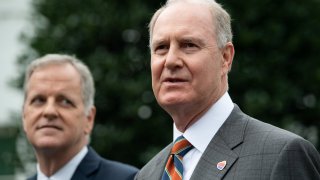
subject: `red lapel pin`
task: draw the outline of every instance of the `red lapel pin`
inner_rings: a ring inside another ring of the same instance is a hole
[[[224,161],[218,162],[217,165],[217,169],[221,170],[220,171],[224,169],[227,163],[225,160]]]

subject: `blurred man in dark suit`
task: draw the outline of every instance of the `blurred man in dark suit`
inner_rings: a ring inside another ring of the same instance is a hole
[[[29,66],[26,73],[24,86],[25,94],[23,109],[23,127],[29,141],[33,145],[38,163],[37,166],[37,174],[29,179],[32,180],[46,180],[50,179],[55,180],[85,180],[129,180],[133,178],[137,171],[135,167],[117,162],[104,159],[97,154],[91,147],[87,146],[89,141],[89,136],[93,128],[96,110],[94,104],[94,96],[95,90],[92,76],[88,68],[80,61],[73,57],[66,55],[50,54],[33,61]]]

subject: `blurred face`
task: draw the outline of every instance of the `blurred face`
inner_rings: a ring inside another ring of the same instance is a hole
[[[80,76],[71,64],[55,64],[39,68],[35,70],[30,78],[23,111],[23,126],[27,137],[36,150],[50,150],[57,149],[65,151],[68,149],[75,149],[83,147],[86,143],[86,137],[91,131],[93,126],[95,111],[93,107],[87,116],[82,99]]]
[[[211,105],[220,98],[227,89],[227,74],[231,64],[232,59],[228,58],[228,54],[231,48],[233,54],[233,47],[231,43],[224,49],[219,49],[216,42],[215,30],[213,24],[212,16],[208,8],[203,5],[184,3],[176,3],[164,10],[160,15],[156,21],[151,39],[151,56],[152,86],[153,90],[159,104],[170,113],[183,109],[184,111],[198,113]]]

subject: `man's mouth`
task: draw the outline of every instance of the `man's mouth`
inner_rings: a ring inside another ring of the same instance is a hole
[[[186,82],[186,80],[179,78],[167,78],[163,81],[166,82],[175,83]]]
[[[62,128],[58,126],[52,125],[44,125],[40,126],[36,129],[53,129],[62,130]]]

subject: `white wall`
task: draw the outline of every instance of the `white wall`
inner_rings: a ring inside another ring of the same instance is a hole
[[[22,101],[22,91],[19,91],[13,88],[8,85],[10,81],[17,76],[16,60],[18,56],[21,52],[24,46],[19,40],[19,36],[28,23],[28,17],[30,14],[30,0],[1,0],[0,3],[0,126],[10,125],[18,123],[10,119],[10,113],[15,113],[19,115],[21,109]]]

